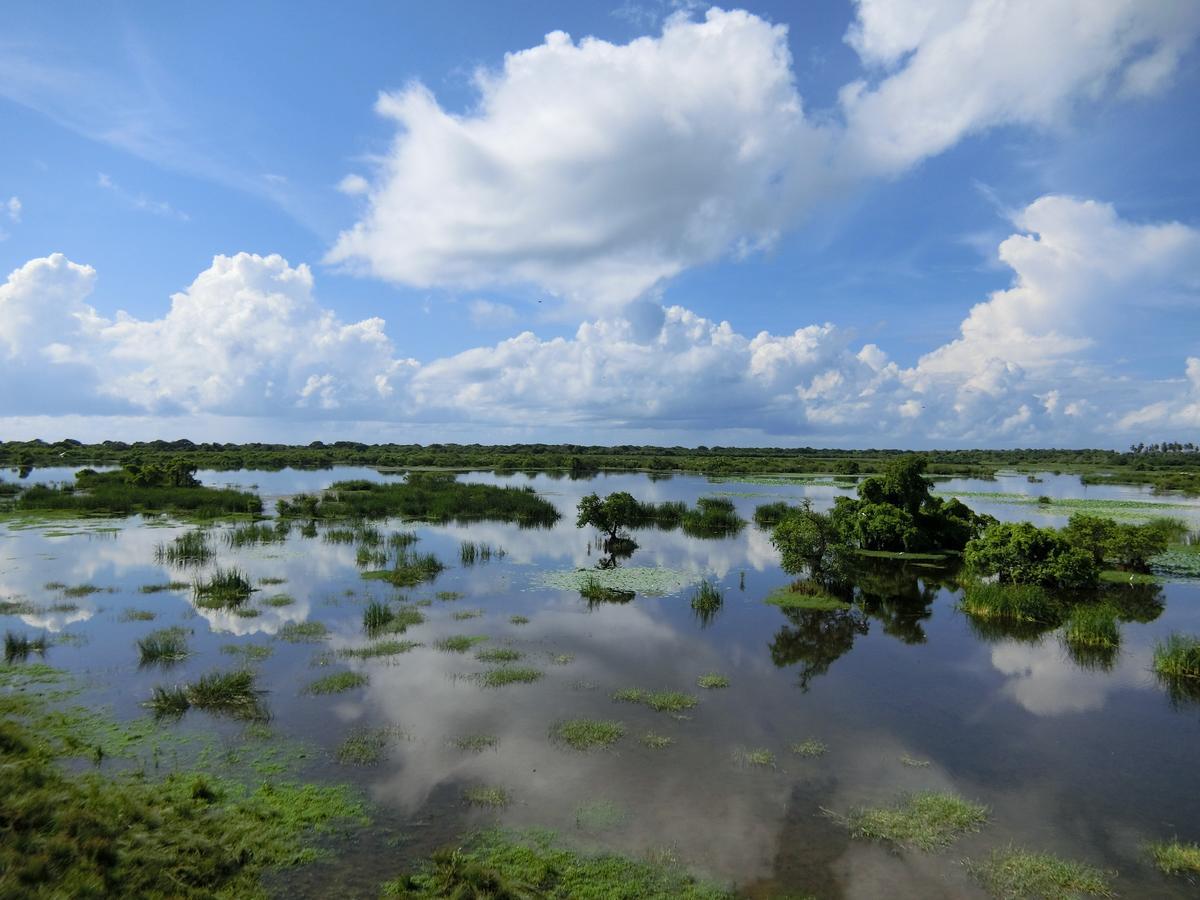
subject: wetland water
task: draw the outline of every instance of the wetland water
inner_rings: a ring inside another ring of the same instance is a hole
[[[961,862],[1010,845],[1052,852],[1118,871],[1113,887],[1124,896],[1194,896],[1195,885],[1159,874],[1141,850],[1147,840],[1200,838],[1200,780],[1195,773],[1200,705],[1172,701],[1150,670],[1153,645],[1172,631],[1200,634],[1200,580],[1129,587],[1119,653],[1104,665],[1075,662],[1054,632],[1016,637],[978,630],[955,606],[958,595],[946,570],[926,563],[865,561],[854,609],[786,612],[762,601],[789,581],[765,532],[751,524],[732,538],[696,539],[677,531],[638,531],[636,553],[621,562],[636,589],[655,584],[644,569],[665,570],[666,594],[649,590],[624,603],[589,604],[574,590],[552,587],[554,574],[597,565],[596,533],[575,527],[575,506],[582,495],[625,490],[653,502],[729,496],[747,521],[761,502],[808,497],[821,509],[851,486],[605,474],[589,480],[475,472],[463,480],[533,486],[564,514],[548,531],[492,522],[448,526],[379,521],[379,530],[415,530],[418,551],[435,553],[447,566],[436,580],[406,590],[362,578],[354,545],[302,534],[298,524],[280,541],[231,547],[232,523],[209,526],[217,557],[199,572],[237,565],[257,586],[250,617],[195,606],[190,586],[143,594],[142,586],[191,581],[198,570],[155,564],[155,547],[194,526],[140,518],[0,524],[0,600],[30,602],[35,610],[1,617],[0,627],[52,638],[44,661],[75,674],[85,703],[123,720],[140,718],[152,689],[238,664],[228,645],[271,647],[271,656],[254,663],[276,734],[307,779],[353,782],[373,804],[373,827],[334,844],[331,860],[278,875],[277,887],[296,896],[375,896],[379,883],[471,828],[493,824],[554,828],[571,844],[639,856],[669,854],[691,869],[758,898],[808,893],[820,897],[983,897]],[[936,488],[1000,519],[1059,525],[1086,499],[1090,510],[1127,519],[1172,514],[1200,528],[1200,505],[1131,487],[1084,487],[1075,477],[1046,475],[1036,484],[1021,476],[938,482]],[[890,803],[903,791],[950,790],[991,807],[991,822],[940,853],[922,853],[854,839],[827,813]],[[364,646],[363,608],[398,596],[424,602],[425,622],[395,636],[421,645],[380,659],[344,659],[338,651]],[[349,478],[393,479],[369,469],[343,468],[317,472],[201,472],[205,484],[257,488],[270,514],[275,499]],[[555,722],[581,717],[619,721],[625,736],[609,749],[579,753],[549,739]],[[135,639],[174,624],[186,629],[193,654],[170,669],[139,668]],[[473,676],[490,668],[474,656],[482,648],[512,648],[544,675],[534,683],[485,688]],[[195,710],[157,727],[237,752],[245,726]],[[391,728],[382,760],[370,767],[340,764],[334,753],[355,729]],[[623,687],[685,691],[699,699],[696,707],[674,714],[611,699]],[[344,693],[315,697],[304,688],[321,676],[348,670],[367,675],[368,683]],[[705,622],[692,611],[688,597],[703,577],[724,593],[723,607]],[[512,803],[492,810],[463,803],[463,790],[480,786],[504,788]],[[505,556],[468,566],[459,563],[463,540],[503,548]],[[323,622],[328,633],[309,641],[281,640],[290,624]],[[450,634],[488,638],[463,654],[434,648]],[[825,743],[826,754],[808,759],[788,749],[806,738]],[[480,752],[458,749],[451,742],[482,734],[496,739]],[[705,672],[728,676],[729,687],[705,691],[695,682]],[[74,470],[37,470],[29,482],[71,478]],[[54,584],[100,588],[69,599]],[[641,740],[648,732],[673,741],[653,749]],[[153,621],[131,620],[130,609],[155,613]],[[264,602],[279,593],[292,598],[286,606]]]

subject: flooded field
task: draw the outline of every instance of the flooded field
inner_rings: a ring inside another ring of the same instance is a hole
[[[0,629],[49,641],[45,653],[6,666],[6,690],[35,688],[13,670],[41,662],[67,673],[50,701],[104,712],[142,736],[135,747],[94,760],[100,772],[203,761],[237,772],[352,785],[366,799],[371,825],[327,837],[328,858],[272,877],[271,888],[296,896],[377,896],[380,884],[476,827],[552,828],[568,845],[672,862],[749,897],[987,897],[964,863],[1012,846],[1059,855],[1113,871],[1113,890],[1134,897],[1195,897],[1195,884],[1159,873],[1145,852],[1146,842],[1200,837],[1200,781],[1195,772],[1200,705],[1166,689],[1150,668],[1153,647],[1170,633],[1200,634],[1200,582],[1182,574],[1151,583],[1109,586],[1122,610],[1119,651],[1099,661],[1071,654],[1055,629],[1014,633],[980,627],[958,610],[954,566],[925,560],[863,559],[852,607],[786,611],[764,601],[789,581],[767,532],[750,524],[733,536],[700,539],[677,531],[639,530],[632,555],[605,558],[593,529],[575,527],[575,507],[584,494],[628,491],[645,502],[727,497],[748,521],[759,503],[806,498],[825,509],[854,482],[784,477],[713,481],[693,476],[607,475],[587,480],[474,472],[462,480],[531,486],[563,515],[552,528],[524,528],[496,521],[444,526],[383,519],[365,531],[334,522],[205,525],[207,558],[170,558],[174,540],[198,527],[165,518],[10,520],[0,525]],[[1200,504],[1134,487],[1083,486],[1075,476],[943,480],[934,489],[1002,520],[1059,526],[1080,509],[1134,522],[1168,514],[1200,528]],[[919,791],[950,791],[988,808],[985,824],[933,853],[854,838],[845,823],[855,808],[885,806]],[[154,720],[145,705],[157,690],[244,666],[252,670],[269,725],[196,710]],[[368,468],[314,472],[200,472],[204,484],[256,490],[271,516],[277,500],[347,479],[399,480]],[[370,577],[373,547],[387,547],[397,532],[415,553],[435,555],[445,569],[409,587]],[[245,576],[253,593],[237,606],[206,603],[194,585],[233,569]],[[624,591],[602,600],[581,597],[579,569],[601,571]],[[138,642],[167,628],[183,648],[143,663]],[[714,609],[698,613],[689,599],[705,580],[721,594]],[[584,750],[570,724],[606,724]],[[75,470],[35,470],[28,481],[68,480]]]

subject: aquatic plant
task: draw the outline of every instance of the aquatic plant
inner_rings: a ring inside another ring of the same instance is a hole
[[[581,582],[579,589],[580,596],[588,602],[589,606],[604,603],[626,603],[635,598],[635,592],[606,586],[596,575],[590,575]]]
[[[377,633],[391,624],[395,614],[389,605],[373,600],[363,611],[363,625],[368,634]]]
[[[206,608],[230,608],[238,606],[248,599],[254,589],[249,580],[240,570],[233,568],[226,570],[217,568],[207,580],[197,580],[193,585],[193,591],[197,605]]]
[[[487,749],[492,749],[498,746],[499,740],[496,736],[488,734],[478,734],[476,735],[467,735],[449,740],[448,744],[456,749],[467,752],[479,753]]]
[[[289,622],[284,624],[275,635],[277,639],[292,643],[317,642],[324,640],[328,635],[328,627],[321,621],[306,621],[304,622]]]
[[[81,584],[62,588],[62,592],[65,597],[78,598],[101,592],[105,589],[92,584]]]
[[[822,756],[828,751],[828,746],[823,742],[812,738],[808,738],[803,741],[797,742],[790,745],[790,749],[792,753],[805,758],[814,758]]]
[[[413,587],[436,578],[443,571],[444,566],[433,553],[419,554],[402,549],[398,553],[391,568],[364,571],[361,577],[373,580],[382,580],[399,587]]]
[[[368,683],[369,679],[367,675],[356,672],[344,671],[331,674],[318,679],[310,683],[303,689],[303,693],[314,695],[323,695],[341,693],[364,686]]]
[[[574,654],[554,654],[551,658],[551,662],[556,665],[567,665],[574,661]]]
[[[643,704],[657,711],[677,712],[693,708],[698,702],[696,696],[676,691],[649,691],[638,688],[628,688],[616,691],[612,696],[613,701]]]
[[[1004,898],[1043,898],[1047,900],[1072,900],[1081,896],[1114,897],[1110,882],[1113,873],[1075,861],[1063,859],[1052,854],[1032,852],[1011,847],[1003,850],[995,850],[986,860],[967,862],[968,871],[994,896]]]
[[[723,596],[713,583],[707,580],[702,580],[690,599],[690,604],[693,610],[697,612],[705,623],[720,609],[723,603]]]
[[[277,608],[291,605],[295,602],[293,597],[287,594],[278,594],[265,598],[261,601],[263,605]]]
[[[529,624],[530,620],[528,617],[520,615],[512,615],[509,619],[510,623],[516,625],[522,625]]]
[[[557,722],[551,727],[550,736],[553,741],[563,744],[573,749],[583,751],[610,747],[623,737],[626,730],[624,724],[619,721],[579,718]]]
[[[453,652],[465,652],[477,644],[489,639],[485,636],[453,635],[435,642],[433,646],[439,650]]]
[[[220,649],[223,654],[242,656],[244,661],[248,663],[255,662],[260,662],[270,657],[275,650],[271,645],[249,644],[225,644]]]
[[[718,673],[707,673],[698,677],[697,682],[698,686],[705,689],[714,689],[725,688],[730,685],[730,679],[725,675]]]
[[[1149,844],[1146,849],[1159,869],[1168,875],[1200,875],[1200,843],[1185,843],[1176,838],[1169,841],[1160,841]]]
[[[931,762],[927,760],[916,759],[906,753],[901,755],[900,760],[901,764],[911,768],[930,768]]]
[[[734,750],[732,756],[735,764],[742,767],[776,768],[776,759],[774,753],[766,748],[745,748],[739,747]]]
[[[663,749],[673,744],[675,740],[668,736],[660,735],[654,732],[647,732],[639,738],[641,744],[650,749]]]
[[[224,540],[227,546],[234,548],[281,542],[287,538],[291,526],[289,522],[281,520],[274,525],[263,523],[248,523],[224,532]]]
[[[773,528],[780,523],[787,514],[794,508],[787,501],[777,501],[758,505],[753,515],[754,524],[761,529],[768,530]]]
[[[40,484],[31,485],[20,493],[13,502],[13,509],[24,512],[65,512],[83,515],[94,514],[128,515],[140,512],[168,512],[197,519],[210,519],[239,514],[257,515],[262,509],[262,502],[255,494],[229,489],[208,488],[197,484],[188,485],[138,482],[141,472],[134,473],[132,465],[123,471],[99,472],[89,469],[78,470],[75,483],[52,487]]]
[[[358,648],[343,648],[337,653],[344,658],[371,659],[402,654],[422,645],[418,641],[402,640],[383,640]]]
[[[601,799],[580,804],[575,811],[575,824],[578,829],[590,832],[598,832],[610,830],[623,826],[629,820],[629,812],[621,805],[611,800]]]
[[[461,621],[482,617],[485,612],[481,609],[475,609],[471,610],[457,610],[450,616],[454,621]]]
[[[464,566],[470,566],[476,564],[476,562],[483,563],[489,562],[493,557],[502,558],[507,554],[502,548],[493,548],[490,544],[483,542],[476,543],[464,540],[460,545],[460,560]]]
[[[145,594],[150,594],[168,591],[181,591],[191,589],[191,583],[180,581],[171,581],[171,582],[143,585],[138,588],[139,592]]]
[[[775,590],[765,599],[766,603],[785,609],[814,610],[841,610],[851,608],[849,604],[829,593],[822,585],[810,580],[801,579]]]
[[[517,661],[523,657],[523,653],[514,649],[510,648],[497,647],[480,650],[475,655],[478,660],[489,663],[504,663]]]
[[[857,808],[850,813],[847,822],[852,837],[885,841],[899,845],[929,851],[948,845],[963,833],[976,831],[988,820],[988,807],[965,800],[955,794],[924,791],[908,795],[893,806],[874,808]]]
[[[391,728],[364,728],[353,729],[337,748],[334,754],[336,761],[343,764],[363,766],[374,765],[383,760],[388,742],[394,732]]]
[[[475,786],[463,790],[462,796],[465,805],[490,808],[502,808],[512,803],[511,796],[507,790],[499,787]]]
[[[266,576],[258,578],[258,584],[261,586],[275,586],[283,584],[287,582],[287,578],[278,576]]]
[[[229,672],[210,672],[191,684],[167,688],[156,686],[152,697],[146,704],[158,717],[183,715],[190,707],[244,719],[265,719],[267,715],[261,701],[262,692],[255,687],[253,671],[247,670],[236,670]]]
[[[1116,648],[1120,642],[1120,631],[1117,623],[1118,609],[1105,603],[1084,603],[1073,606],[1068,614],[1063,632],[1063,640],[1069,645],[1088,648]]]
[[[1026,584],[1008,584],[996,582],[969,582],[965,587],[958,608],[972,617],[983,619],[995,619],[1043,624],[1057,624],[1063,613],[1063,604],[1038,585]]]
[[[435,593],[435,596],[437,600],[445,602],[451,602],[459,600],[466,596],[463,592],[443,590]]]
[[[140,665],[176,662],[186,658],[189,654],[185,629],[177,626],[153,631],[137,640]]]
[[[32,638],[28,636],[16,634],[10,631],[6,631],[4,641],[5,659],[7,663],[26,659],[31,652],[40,655],[44,655],[48,646],[48,640],[45,634]]]
[[[525,683],[531,683],[542,678],[543,674],[540,670],[530,667],[519,667],[502,665],[487,670],[474,676],[475,680],[484,687],[500,687],[512,684]]]
[[[1171,633],[1164,642],[1157,643],[1154,650],[1153,659],[1153,670],[1160,675],[1175,678],[1185,678],[1200,679],[1200,637],[1188,636],[1177,633]]]
[[[133,608],[125,608],[120,615],[120,621],[124,622],[147,621],[151,621],[156,618],[157,613],[151,610],[145,610]]]
[[[638,593],[648,596],[665,596],[673,594],[696,581],[696,575],[663,567],[623,566],[611,569],[577,569],[540,572],[534,577],[535,582],[542,586],[565,590],[580,591],[586,585],[595,584],[601,587],[623,592]]]

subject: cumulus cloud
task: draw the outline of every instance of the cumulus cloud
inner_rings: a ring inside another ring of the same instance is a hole
[[[901,366],[882,348],[833,323],[807,324],[788,333],[748,335],[677,305],[665,307],[644,300],[584,323],[571,336],[544,339],[531,332],[425,363],[399,358],[380,318],[345,324],[316,301],[311,270],[274,256],[217,257],[158,319],[104,318],[86,302],[96,274],[58,254],[25,264],[0,289],[0,375],[32,374],[29,397],[45,397],[36,380],[56,385],[56,401],[86,411],[97,400],[143,412],[312,420],[435,423],[445,428],[468,424],[488,434],[524,421],[565,434],[654,434],[737,435],[743,440],[807,440],[848,444],[1111,443],[1114,431],[1196,424],[1200,419],[1200,360],[1186,328],[1162,348],[1187,358],[1187,380],[1164,384],[1114,368],[1112,346],[1151,311],[1196,309],[1200,290],[1200,230],[1177,223],[1137,223],[1122,218],[1107,204],[1054,195],[1041,198],[1013,215],[1017,232],[999,244],[998,259],[1012,271],[1012,283],[969,310],[956,339],[927,353],[911,366]],[[60,372],[92,392],[58,395]],[[506,313],[481,300],[471,312],[488,319]]]
[[[477,105],[463,113],[448,112],[420,82],[380,96],[375,109],[397,124],[397,137],[372,178],[348,175],[342,190],[367,196],[361,219],[341,234],[327,258],[362,273],[409,285],[463,288],[531,284],[576,302],[593,314],[609,313],[686,268],[771,246],[780,231],[865,178],[896,174],[986,128],[1009,124],[1056,127],[1081,100],[1152,93],[1163,88],[1200,28],[1200,5],[1132,0],[859,0],[847,40],[861,58],[865,76],[843,87],[837,108],[808,115],[795,83],[786,28],[744,11],[711,9],[697,22],[681,12],[666,19],[660,35],[618,44],[554,32],[539,46],[506,55],[502,68],[476,72]]]

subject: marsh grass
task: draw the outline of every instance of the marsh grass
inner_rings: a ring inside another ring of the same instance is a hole
[[[79,598],[102,592],[104,589],[98,586],[91,584],[81,584],[63,588],[62,592],[65,597],[75,598]]]
[[[225,644],[220,649],[223,654],[241,656],[246,663],[260,662],[270,657],[275,650],[271,645],[250,644]]]
[[[902,754],[900,758],[901,764],[911,768],[930,768],[932,763],[928,760],[923,760],[912,757],[907,754]]]
[[[616,721],[580,718],[556,722],[551,729],[550,736],[553,741],[579,751],[608,748],[618,742],[626,733],[624,724]]]
[[[971,582],[965,586],[958,608],[968,615],[983,620],[993,619],[1023,623],[1054,625],[1061,621],[1063,613],[1061,604],[1042,588],[1036,585],[1023,585],[999,583]]]
[[[197,605],[209,609],[229,609],[239,606],[249,599],[254,589],[247,577],[237,568],[225,569],[217,568],[207,581],[197,580],[192,587]]]
[[[636,595],[634,591],[605,586],[596,575],[588,575],[583,580],[578,589],[579,595],[591,605],[606,603],[627,603],[634,599]]]
[[[480,650],[475,654],[475,658],[486,663],[505,663],[514,662],[523,658],[524,654],[520,651],[510,648],[497,647]]]
[[[155,619],[157,615],[154,611],[131,608],[125,608],[118,619],[123,622],[150,621]]]
[[[373,601],[363,610],[363,626],[368,634],[378,633],[389,626],[395,618],[395,614],[391,607],[384,603]]]
[[[535,668],[502,665],[472,676],[481,686],[490,688],[506,686],[512,684],[528,684],[541,679],[544,673]]]
[[[375,765],[385,758],[387,745],[394,734],[394,729],[384,728],[358,728],[351,731],[335,751],[334,756],[337,762],[348,765],[367,766]]]
[[[1114,607],[1106,603],[1076,604],[1068,614],[1063,631],[1063,641],[1070,647],[1097,650],[1115,650],[1120,644],[1120,632],[1118,622],[1119,611]]]
[[[911,847],[926,851],[931,851],[947,846],[962,834],[979,830],[988,819],[988,810],[986,806],[968,801],[954,794],[925,791],[908,795],[891,807],[855,808],[845,821],[853,838],[885,841],[903,847]]]
[[[573,654],[562,653],[564,654],[555,654],[551,656],[551,662],[556,665],[567,665],[574,661],[575,658]]]
[[[365,686],[370,681],[366,674],[356,672],[344,671],[331,674],[318,679],[310,683],[303,689],[303,693],[311,695],[325,695],[342,693]]]
[[[465,804],[469,806],[497,809],[508,806],[512,801],[510,793],[503,788],[488,786],[474,786],[463,790],[462,799]]]
[[[645,705],[656,711],[677,712],[695,707],[698,701],[696,697],[686,693],[675,691],[649,691],[637,688],[628,688],[616,691],[612,696],[613,700],[619,702],[635,703]]]
[[[342,658],[371,659],[392,656],[402,654],[422,645],[418,641],[400,640],[383,640],[358,648],[343,648],[337,652]]]
[[[258,579],[258,584],[261,586],[277,586],[287,582],[287,578],[276,576],[265,576]]]
[[[24,660],[33,652],[43,657],[48,647],[47,635],[43,634],[35,638],[6,631],[4,640],[5,656],[5,661],[10,664],[16,661]]]
[[[1153,656],[1153,669],[1160,675],[1175,678],[1185,678],[1200,679],[1200,637],[1188,636],[1172,632],[1165,641],[1156,643]]]
[[[1179,875],[1183,874],[1200,875],[1200,843],[1184,843],[1176,838],[1169,841],[1155,842],[1147,845],[1147,851],[1159,869],[1169,875]]]
[[[707,673],[698,677],[697,682],[697,686],[704,689],[715,689],[728,688],[731,682],[729,678],[723,674],[715,673]]]
[[[507,554],[502,548],[493,548],[490,544],[482,542],[477,543],[465,541],[460,543],[460,561],[465,566],[471,566],[476,564],[489,562],[494,557],[501,559]]]
[[[287,594],[277,594],[266,598],[261,601],[264,605],[277,608],[291,605],[295,602],[293,597]]]
[[[284,624],[275,635],[277,639],[292,643],[319,642],[327,638],[328,634],[328,627],[320,621],[306,621],[304,622],[289,622]]]
[[[1011,847],[1003,850],[995,850],[986,860],[967,862],[968,871],[994,896],[1005,898],[1041,898],[1045,900],[1070,900],[1085,896],[1106,898],[1114,896],[1110,883],[1112,873],[1078,862],[1064,859],[1047,853],[1037,853]]]
[[[209,542],[209,534],[203,530],[190,530],[176,537],[169,543],[160,543],[155,549],[155,562],[161,565],[167,564],[177,566],[197,566],[205,564],[212,559],[214,552]]]
[[[189,654],[185,629],[176,626],[153,631],[137,640],[140,665],[168,664],[184,660]]]
[[[737,747],[731,755],[735,765],[744,768],[776,768],[776,758],[773,752],[766,748],[751,748]]]
[[[765,602],[785,610],[808,610],[827,611],[848,609],[850,605],[829,593],[824,587],[810,580],[801,579],[793,582],[789,585],[775,590],[766,598]]]
[[[435,595],[437,600],[445,602],[451,602],[459,600],[466,596],[464,593],[456,591],[445,591],[438,591]]]
[[[453,620],[460,621],[483,617],[484,613],[483,609],[473,609],[471,610],[459,610],[454,612],[451,617]]]
[[[810,738],[803,741],[792,743],[790,747],[791,752],[796,755],[807,758],[816,758],[825,755],[828,751],[828,746],[823,742],[816,739]]]
[[[464,752],[480,753],[488,749],[494,749],[498,746],[499,740],[496,736],[488,734],[476,734],[463,736],[451,739],[447,742],[449,746]]]
[[[413,587],[436,578],[443,571],[444,566],[433,553],[419,554],[401,548],[391,568],[364,571],[361,577],[373,580],[382,580],[399,587]]]
[[[660,735],[654,732],[647,732],[638,739],[642,745],[650,749],[663,749],[670,746],[674,743],[674,739],[668,736]]]
[[[437,641],[433,645],[435,648],[442,651],[463,653],[469,650],[476,645],[489,639],[485,636],[452,635]]]
[[[509,619],[510,623],[514,625],[526,625],[531,621],[528,617],[521,615],[512,615]]]
[[[171,582],[143,585],[138,588],[139,592],[143,594],[150,594],[159,593],[167,591],[178,591],[187,590],[191,588],[190,582],[176,581]]]
[[[179,717],[191,708],[195,708],[240,719],[264,720],[268,717],[261,699],[262,692],[255,687],[254,674],[249,670],[237,670],[229,672],[212,672],[202,676],[196,682],[186,685],[169,687],[155,686],[152,699],[145,704],[154,711],[156,717]]]
[[[713,583],[707,580],[702,580],[690,599],[691,608],[704,617],[709,618],[719,610],[723,603],[723,596]]]
[[[234,549],[249,546],[281,542],[286,539],[290,530],[290,523],[281,520],[274,526],[264,523],[252,523],[241,525],[224,532],[224,541],[227,546]]]

